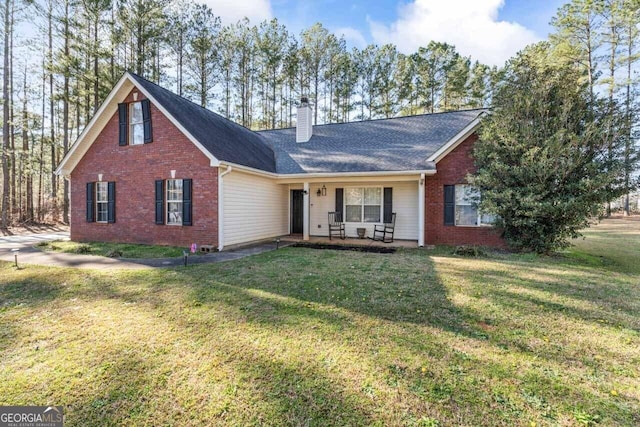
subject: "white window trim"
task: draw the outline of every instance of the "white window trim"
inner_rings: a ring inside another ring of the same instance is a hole
[[[367,185],[364,186],[356,186],[344,187],[343,202],[343,213],[344,222],[350,224],[360,224],[364,225],[369,224],[384,224],[384,187],[381,186]],[[376,222],[364,222],[364,188],[379,188],[381,193],[380,214],[380,221]],[[348,189],[363,189],[363,200],[361,204],[361,221],[357,221],[353,222],[351,221],[347,221],[347,217],[346,213],[347,205],[346,201]]]
[[[99,181],[95,183],[95,215],[96,223],[108,223],[109,218],[108,205],[108,182]],[[100,213],[99,206],[100,204],[104,204],[106,208],[107,216],[105,220],[99,220],[99,211]],[[100,194],[99,187],[103,185],[105,186],[105,200],[98,200],[98,194]]]
[[[458,224],[458,205],[457,200],[454,200],[454,216],[455,226],[458,227],[477,228],[481,228],[494,227],[494,223],[483,223],[482,220],[483,213],[477,208],[477,224]],[[456,196],[458,191],[458,187],[465,186],[474,187],[468,184],[456,184],[455,186]]]
[[[180,222],[171,222],[169,216],[169,203],[180,203],[181,208],[184,202],[184,187],[181,191],[181,196],[180,200],[169,200],[169,181],[182,181],[182,179],[166,179],[165,182],[165,212],[166,216],[165,220],[167,225],[174,226],[183,226],[183,220],[182,215]]]
[[[144,117],[138,122],[133,122],[133,113],[134,105],[138,104],[140,105],[141,113],[143,116],[142,108],[142,101],[137,101],[135,102],[131,102],[128,106],[129,110],[127,115],[129,123],[128,124],[128,136],[129,142],[128,140],[129,145],[144,145]],[[142,141],[138,143],[134,143],[134,134],[133,129],[134,125],[142,125],[143,130],[143,134]]]

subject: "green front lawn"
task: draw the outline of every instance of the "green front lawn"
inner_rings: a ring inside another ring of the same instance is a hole
[[[33,267],[17,270],[9,264],[0,264],[0,404],[64,404],[68,426],[141,425],[393,425],[440,426],[457,425],[640,425],[640,272],[629,264],[629,245],[640,248],[640,222],[630,223],[636,234],[617,230],[612,222],[595,230],[590,238],[562,256],[546,257],[498,254],[480,258],[455,257],[445,251],[403,250],[391,255],[298,248],[287,248],[236,261],[164,270],[90,272],[85,270]],[[620,245],[602,243],[602,235],[615,240],[615,232],[627,241]]]
[[[118,243],[97,242],[81,243],[69,241],[52,241],[39,243],[35,246],[42,250],[47,251],[80,254],[96,255],[108,257],[139,258],[166,258],[182,256],[184,250],[189,248],[165,246]]]

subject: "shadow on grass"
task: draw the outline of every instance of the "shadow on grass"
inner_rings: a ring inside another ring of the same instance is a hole
[[[368,405],[358,402],[357,395],[349,392],[340,379],[330,378],[320,362],[272,356],[254,343],[254,337],[243,335],[234,340],[218,340],[206,326],[206,320],[190,320],[178,315],[167,324],[181,340],[156,349],[151,353],[144,353],[150,349],[146,345],[132,347],[123,342],[121,350],[99,355],[102,359],[92,370],[83,393],[67,401],[69,425],[104,426],[140,423],[146,425],[213,425],[226,424],[228,419],[234,425],[371,425],[374,418]],[[166,361],[163,355],[174,351],[175,345],[189,345],[194,342],[201,343],[196,350],[201,355],[195,364],[186,364],[170,359]],[[224,357],[224,367],[210,364]],[[202,343],[206,343],[207,351],[203,353]],[[159,334],[166,333],[160,326]]]
[[[492,302],[501,304],[507,308],[522,304],[531,308],[536,307],[584,321],[599,321],[605,318],[625,328],[640,331],[640,321],[637,316],[640,306],[640,302],[635,294],[635,290],[625,278],[618,280],[609,275],[574,269],[563,269],[563,265],[542,266],[530,263],[510,262],[506,270],[490,269],[478,270],[476,274],[451,268],[445,269],[444,273],[453,277],[470,280],[472,286],[482,289],[483,295],[488,296]],[[532,295],[531,292],[540,292],[539,296]],[[577,307],[581,305],[593,308]]]
[[[396,257],[392,254],[364,254],[353,252],[346,255],[340,251],[288,248],[262,255],[259,261],[255,258],[214,265],[210,267],[176,270],[192,284],[193,299],[201,304],[206,304],[219,297],[219,292],[236,295],[234,304],[246,304],[245,290],[256,290],[298,301],[340,309],[341,313],[357,313],[394,322],[424,324],[473,337],[482,337],[482,330],[469,327],[475,321],[452,303],[435,270],[433,261],[422,252],[412,252],[410,256]],[[267,305],[275,304],[271,298],[269,302],[256,303],[253,311],[258,312]],[[319,311],[311,308],[304,315],[316,316]],[[226,283],[225,290],[220,287],[219,282]],[[295,308],[304,308],[304,304],[297,304]],[[290,311],[290,315],[301,314]]]
[[[0,306],[13,306],[21,304],[26,304],[31,305],[45,303],[54,300],[59,297],[64,290],[64,286],[59,280],[52,281],[50,277],[45,277],[40,273],[36,271],[28,271],[24,269],[20,269],[21,274],[20,279],[2,284],[0,281]],[[14,267],[7,267],[12,269]]]
[[[151,321],[144,332],[159,333],[167,327],[207,358],[203,348],[208,345],[225,358],[223,364],[238,376],[229,380],[247,393],[238,399],[230,389],[228,402],[207,403],[214,394],[205,385],[216,380],[195,363],[180,367],[182,372],[167,372],[166,360],[145,354],[145,345],[135,342],[122,345],[122,351],[107,355],[108,364],[90,367],[98,372],[95,385],[87,384],[82,396],[71,403],[75,425],[116,425],[127,419],[132,424],[152,424],[156,401],[165,402],[161,410],[180,410],[160,424],[224,423],[228,416],[237,424],[336,425],[370,425],[382,409],[403,407],[389,401],[364,403],[366,391],[355,389],[339,376],[362,368],[357,361],[340,372],[328,372],[321,362],[295,353],[272,359],[259,340],[280,344],[279,331],[288,333],[292,344],[310,339],[331,339],[330,346],[396,352],[398,362],[358,352],[370,362],[386,361],[373,375],[386,375],[385,380],[397,390],[397,395],[425,406],[412,410],[419,414],[429,414],[430,405],[443,405],[452,425],[455,420],[478,424],[489,423],[481,414],[492,414],[498,424],[513,424],[527,412],[527,399],[535,404],[546,401],[571,407],[574,401],[589,406],[589,411],[603,413],[608,410],[621,421],[631,420],[630,407],[609,408],[611,402],[589,390],[593,381],[584,386],[564,385],[561,376],[548,372],[546,361],[528,371],[523,380],[507,360],[490,353],[503,351],[478,324],[486,318],[451,301],[449,281],[457,278],[449,271],[435,268],[433,260],[423,251],[407,252],[402,256],[317,251],[291,248],[229,263],[165,270],[110,274],[51,269],[50,276],[30,275],[8,290],[0,288],[0,295],[18,299],[31,306],[46,305],[53,299],[77,298],[89,301],[107,299],[136,303],[134,310],[164,321]],[[514,301],[502,292],[517,279],[520,287],[534,286],[515,273],[479,269],[468,283],[488,294],[491,301],[507,305]],[[188,383],[189,375],[202,376],[203,389],[194,389],[192,394],[205,401],[184,402],[186,393],[172,407],[166,376],[176,374]],[[488,342],[486,346],[470,339],[471,347],[487,349],[479,358],[459,351],[444,336],[414,327],[425,325]],[[425,372],[401,358],[424,357],[429,352],[440,369]],[[484,375],[505,384],[505,391],[493,390],[485,383]],[[222,332],[220,322],[240,333],[220,339],[216,334]],[[389,329],[377,322],[367,322],[366,316],[394,323]],[[384,342],[367,333],[377,330]],[[449,276],[446,287],[442,281],[443,274]],[[170,344],[163,350],[169,352],[175,347]],[[365,319],[354,319],[360,313]],[[355,330],[370,327],[364,332]]]

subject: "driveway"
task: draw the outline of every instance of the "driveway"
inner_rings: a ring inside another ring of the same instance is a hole
[[[182,266],[184,262],[183,257],[148,259],[112,258],[90,255],[74,254],[42,251],[34,247],[38,242],[69,239],[69,232],[56,232],[6,236],[0,237],[0,261],[15,262],[15,249],[19,249],[18,256],[19,267],[25,264],[94,269],[144,269],[162,267]],[[257,244],[235,250],[188,257],[189,264],[213,263],[238,259],[276,249],[276,245],[270,242]],[[280,247],[287,246],[281,243]]]
[[[20,235],[0,236],[0,249],[5,248],[23,247],[25,245],[34,245],[40,242],[59,240],[69,240],[69,232],[53,232],[51,233],[39,233]]]

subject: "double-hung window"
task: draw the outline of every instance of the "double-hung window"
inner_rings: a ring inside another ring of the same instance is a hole
[[[192,193],[193,183],[192,179],[168,179],[166,180],[155,180],[155,223],[161,225],[173,225],[192,226]]]
[[[167,205],[166,209],[167,215],[167,224],[172,225],[182,225],[183,219],[182,217],[183,213],[183,179],[171,179],[166,181],[167,184],[166,189],[166,201]]]
[[[106,182],[100,181],[98,182],[86,182],[86,218],[87,222],[108,223],[115,223],[116,217],[116,181]]]
[[[345,204],[346,222],[367,223],[377,223],[381,222],[382,210],[382,188],[378,187],[353,187],[345,189]]]
[[[455,185],[455,225],[460,226],[483,226],[492,225],[495,220],[495,215],[483,214],[478,208],[478,204],[480,200],[480,193],[475,187],[468,185]]]
[[[96,182],[95,213],[96,211],[96,222],[101,223],[108,223],[108,182]]]
[[[137,145],[144,144],[144,124],[142,102],[134,102],[129,104],[129,145]]]

